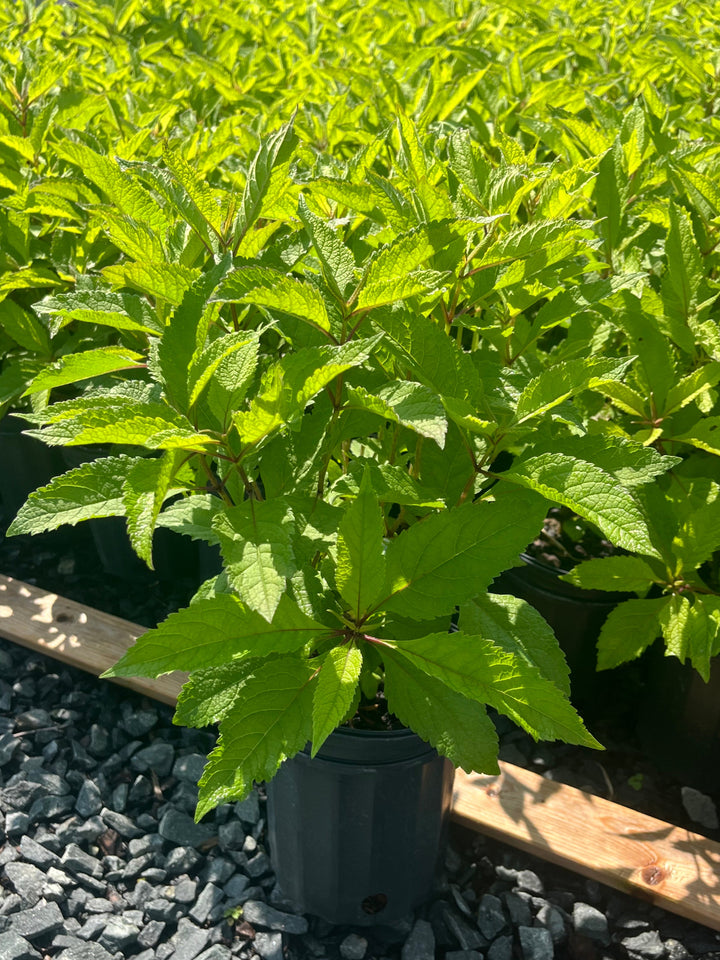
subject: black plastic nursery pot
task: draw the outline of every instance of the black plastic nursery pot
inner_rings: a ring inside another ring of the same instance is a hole
[[[560,569],[556,570],[526,554],[521,554],[522,565],[503,572],[494,582],[490,590],[495,593],[512,595],[528,601],[544,618],[552,628],[565,655],[570,671],[572,701],[582,714],[589,716],[604,708],[597,693],[603,682],[596,671],[596,644],[604,621],[617,604],[630,598],[633,594],[582,589],[559,579],[567,571]]]
[[[394,923],[432,897],[443,855],[452,798],[453,765],[410,730],[372,731],[338,728],[327,740],[315,758],[311,758],[309,748],[283,764],[275,778],[268,784],[268,824],[270,853],[277,878],[279,896],[301,912],[317,915],[332,923],[364,925]]]

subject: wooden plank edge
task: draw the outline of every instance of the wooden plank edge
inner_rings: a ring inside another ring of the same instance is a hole
[[[452,816],[457,822],[537,856],[720,931],[720,844],[706,838],[568,786],[548,780],[531,771],[502,762],[499,778],[456,771]],[[112,665],[146,628],[0,574],[0,635],[18,644],[97,675]],[[175,673],[154,681],[143,678],[124,678],[112,681],[173,706],[185,677]]]

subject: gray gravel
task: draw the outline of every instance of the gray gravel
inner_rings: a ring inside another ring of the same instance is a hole
[[[720,960],[720,939],[715,933],[467,831],[453,829],[437,899],[392,928],[337,928],[317,918],[297,916],[273,897],[274,879],[265,844],[264,794],[258,790],[243,802],[223,806],[198,825],[193,820],[196,787],[212,737],[206,732],[173,727],[168,709],[0,641],[0,960],[400,960],[686,960],[693,957]]]

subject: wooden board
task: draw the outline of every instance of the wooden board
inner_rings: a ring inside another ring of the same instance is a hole
[[[501,776],[491,777],[456,772],[452,818],[460,823],[538,856],[720,931],[720,845],[708,839],[512,765],[501,762]],[[97,675],[113,664],[145,628],[0,575],[0,636]],[[179,673],[156,680],[133,678],[114,681],[165,703],[174,704],[184,678]]]
[[[0,574],[0,635],[20,645],[43,653],[97,676],[113,665],[146,628]],[[135,678],[121,678],[113,681],[168,704],[174,705],[185,677],[178,672],[157,679]]]

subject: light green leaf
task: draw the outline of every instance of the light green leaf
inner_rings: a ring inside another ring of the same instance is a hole
[[[623,486],[632,487],[651,482],[680,463],[680,458],[661,454],[652,447],[648,447],[621,436],[607,436],[600,434],[588,434],[581,436],[563,436],[559,444],[557,439],[538,442],[532,446],[532,454],[553,453],[559,445],[562,453],[594,464],[615,477]]]
[[[644,560],[638,557],[614,556],[605,558],[596,558],[585,561],[565,575],[560,578],[578,587],[589,590],[625,591],[645,594],[653,582],[658,582],[658,578],[652,567]]]
[[[123,483],[128,472],[140,459],[127,456],[101,458],[86,463],[55,478],[47,485],[32,492],[7,531],[9,536],[20,534],[36,534],[55,529],[64,524],[73,525],[83,520],[111,516],[124,516]]]
[[[218,302],[229,302],[253,304],[294,316],[325,332],[330,332],[331,326],[326,304],[318,288],[307,282],[299,280],[271,268],[253,266],[239,268],[230,272],[211,300]]]
[[[296,351],[279,362],[269,370],[258,393],[247,412],[238,412],[233,419],[241,439],[247,443],[256,443],[281,427],[289,424],[304,412],[306,406],[322,389],[344,371],[363,364],[372,353],[382,335],[367,339],[354,340],[342,345],[305,348]]]
[[[686,520],[682,522],[676,535],[673,540],[673,551],[685,568],[692,570],[708,559],[713,552],[720,546],[720,489],[714,482],[707,493],[707,501],[690,513]],[[676,505],[676,513],[681,512]]]
[[[675,656],[683,663],[688,659],[707,683],[710,676],[710,663],[717,631],[717,624],[710,618],[703,604],[703,597],[695,596],[692,602],[686,596],[672,595],[661,609],[658,618],[668,652]]]
[[[219,744],[210,755],[200,783],[200,794],[195,816],[197,820],[220,803],[244,798],[253,788],[254,783],[271,780],[283,760],[299,752],[312,734],[313,666],[299,659],[284,658],[260,665],[244,683],[241,699],[221,724]]]
[[[112,292],[104,289],[88,291],[81,290],[46,298],[33,305],[36,312],[63,317],[64,319],[109,326],[119,330],[135,330],[143,333],[155,335],[162,329],[154,312],[144,299],[134,294]]]
[[[242,694],[244,684],[260,664],[257,659],[234,662],[207,669],[194,671],[184,684],[178,697],[176,710],[172,720],[174,724],[190,727],[202,727],[218,723],[231,713]]]
[[[556,685],[542,676],[537,668],[512,652],[503,650],[490,640],[474,635],[439,633],[418,639],[394,643],[383,641],[382,652],[384,661],[405,658],[416,668],[440,681],[462,696],[490,705],[519,724],[535,738],[558,739],[588,746],[598,746],[597,742],[584,728],[581,721],[565,696]]]
[[[416,296],[439,292],[451,275],[446,272],[440,272],[432,270],[417,270],[402,276],[380,276],[371,282],[366,283],[361,290],[357,303],[356,311],[370,310],[376,307],[404,300]]]
[[[161,512],[157,518],[156,526],[167,528],[196,540],[203,540],[210,544],[219,544],[219,538],[212,524],[215,516],[224,509],[222,501],[217,497],[210,494],[187,496],[172,503]]]
[[[170,451],[157,458],[139,458],[128,472],[123,487],[123,497],[127,519],[128,532],[132,546],[139,557],[146,562],[150,569],[154,569],[152,561],[152,540],[157,517],[168,494],[170,485],[182,459],[182,453],[178,451]]]
[[[347,507],[340,523],[337,544],[337,564],[335,574],[337,588],[342,598],[350,608],[352,616],[357,623],[378,598],[383,587],[385,575],[385,559],[383,553],[384,519],[370,485],[370,474],[365,472],[357,497]]]
[[[213,524],[219,539],[229,581],[246,605],[271,623],[287,585],[288,578],[292,576],[296,569],[291,540],[294,529],[294,515],[287,505],[281,500],[261,501],[250,500],[217,514]]]
[[[690,217],[686,210],[671,201],[669,205],[670,226],[665,244],[666,268],[662,280],[662,297],[665,310],[670,317],[685,322],[696,312],[698,291],[704,276],[702,257],[695,238]]]
[[[497,761],[498,741],[495,727],[482,704],[459,694],[435,678],[414,667],[410,661],[400,656],[385,659],[385,693],[390,711],[424,740],[433,745],[439,753],[467,772],[499,773]]]
[[[715,386],[720,382],[720,361],[712,361],[700,367],[685,377],[668,391],[665,408],[663,412],[665,416],[685,406],[702,393]]]
[[[223,385],[231,388],[233,397],[239,402],[243,397],[251,381],[256,368],[259,345],[257,335],[240,332],[226,335],[215,340],[199,357],[193,364],[188,378],[190,388],[189,405],[193,406],[204,389],[211,380],[215,383],[219,369],[231,367],[233,375],[233,383]],[[227,363],[232,355],[233,361],[231,365]]]
[[[344,719],[352,705],[361,671],[363,660],[361,651],[351,643],[332,648],[324,658],[318,677],[313,700],[312,755],[314,757],[327,738]]]
[[[659,616],[669,600],[668,596],[651,599],[632,599],[620,604],[611,611],[604,623],[599,636],[597,666],[598,670],[610,669],[640,656],[648,646],[654,642],[661,632]]]
[[[541,499],[530,496],[464,505],[429,517],[415,524],[391,541],[386,552],[387,573],[384,591],[387,598],[377,606],[388,611],[417,620],[428,619],[444,613],[450,614],[456,604],[473,599],[502,571],[513,565],[519,554],[534,537],[541,526],[546,507]]]
[[[188,162],[177,152],[166,146],[163,152],[163,159],[198,211],[207,224],[211,227],[217,236],[221,236],[224,216],[218,196],[209,185],[199,178]]]
[[[145,633],[103,677],[134,676],[156,677],[175,670],[190,671],[222,666],[231,662],[299,651],[308,643],[328,635],[328,629],[307,616],[286,596],[282,597],[272,624],[246,606],[234,594],[218,594],[210,599],[201,599],[171,615],[156,628]]]
[[[308,234],[322,266],[324,278],[340,300],[344,301],[355,279],[355,262],[352,252],[348,249],[328,223],[313,213],[309,208],[303,195],[301,193],[298,204],[298,214]]]
[[[518,422],[522,423],[546,412],[570,397],[584,390],[602,388],[607,382],[619,380],[635,358],[618,359],[592,358],[583,358],[555,364],[530,382],[523,391],[518,402],[516,417]]]
[[[516,597],[491,594],[483,594],[460,608],[459,626],[464,633],[482,636],[491,640],[496,646],[525,660],[536,667],[545,678],[554,682],[566,696],[570,695],[569,671],[564,655],[552,630],[543,617],[528,602]]]
[[[442,450],[447,432],[447,420],[441,398],[425,385],[408,381],[396,381],[386,384],[373,394],[361,387],[348,389],[349,401],[347,406],[368,410],[387,420],[400,424],[423,436],[435,441]]]
[[[289,160],[297,140],[293,130],[294,117],[276,131],[263,139],[249,169],[239,211],[234,222],[231,235],[236,246],[240,243],[244,236],[260,215],[263,201],[270,185],[273,169]]]
[[[517,462],[502,475],[503,479],[516,483],[538,492],[552,501],[562,503],[596,524],[615,545],[659,558],[659,553],[651,541],[647,520],[639,503],[628,490],[618,483],[615,477],[593,464],[558,453],[527,457]]]
[[[709,416],[700,420],[688,431],[672,438],[674,440],[688,443],[694,446],[720,456],[720,416]]]
[[[332,494],[340,497],[357,495],[364,469],[369,470],[373,490],[380,503],[390,503],[442,509],[446,506],[445,502],[436,498],[432,490],[421,485],[408,473],[406,468],[388,464],[380,464],[365,458],[357,457],[350,463],[349,472],[339,477],[332,486]]]
[[[176,305],[180,304],[186,292],[198,277],[200,272],[197,268],[192,268],[179,264],[164,262],[160,263],[138,262],[125,262],[102,268],[102,275],[117,288],[132,287],[149,296]]]
[[[117,371],[142,367],[142,355],[122,347],[110,346],[67,355],[49,365],[33,379],[24,396]]]

